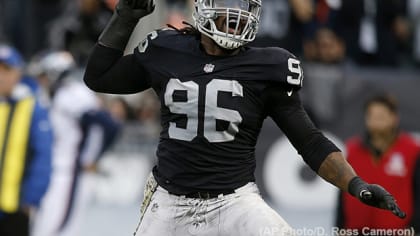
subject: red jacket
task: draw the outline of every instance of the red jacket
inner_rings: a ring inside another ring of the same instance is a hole
[[[381,229],[390,229],[407,228],[413,215],[414,202],[413,197],[413,187],[414,173],[419,149],[412,137],[407,134],[401,133],[393,144],[376,162],[370,150],[363,142],[360,138],[353,138],[347,142],[348,161],[353,167],[358,175],[367,182],[381,185],[393,195],[401,209],[407,213],[406,219],[400,219],[393,215],[391,212],[371,207],[363,204],[359,200],[347,193],[342,195],[342,206],[344,221],[344,228],[353,229],[361,229],[365,227]]]

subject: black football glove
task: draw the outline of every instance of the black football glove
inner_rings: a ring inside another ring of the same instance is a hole
[[[153,12],[155,7],[154,2],[153,0],[120,0],[117,5],[116,7],[116,11],[119,16],[127,20],[137,22],[141,18]]]
[[[348,187],[349,193],[358,198],[363,203],[374,207],[391,211],[393,214],[402,219],[406,217],[406,215],[398,206],[393,196],[382,187],[376,184],[369,184],[365,182],[359,177],[354,177],[350,182]]]
[[[119,50],[120,51],[124,51],[124,50],[132,32],[138,23],[139,19],[153,12],[155,7],[154,0],[120,0],[116,6],[113,16],[100,36],[98,41],[101,45]]]

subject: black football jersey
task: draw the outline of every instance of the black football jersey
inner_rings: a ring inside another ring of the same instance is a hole
[[[288,51],[278,48],[263,48],[243,47],[235,56],[213,56],[206,54],[200,46],[200,40],[194,35],[183,34],[174,30],[153,31],[135,50],[134,56],[144,72],[142,79],[149,82],[161,101],[161,121],[162,129],[157,151],[158,163],[154,170],[154,174],[160,184],[171,192],[180,194],[200,190],[212,191],[235,188],[254,180],[255,160],[255,146],[263,121],[270,113],[270,107],[276,101],[266,101],[271,98],[265,94],[274,87],[280,98],[294,96],[295,91],[301,87],[303,75],[299,61]]]

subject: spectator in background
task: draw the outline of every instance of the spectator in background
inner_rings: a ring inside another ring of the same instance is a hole
[[[252,44],[258,46],[279,46],[298,53],[302,52],[306,61],[305,72],[305,76],[310,77],[307,81],[308,86],[304,89],[304,96],[305,104],[310,105],[306,109],[313,111],[313,118],[318,120],[321,126],[327,122],[332,121],[336,115],[337,86],[343,76],[340,65],[345,58],[345,43],[334,33],[334,20],[338,10],[341,6],[341,1],[313,0],[265,0],[262,6],[264,14],[262,14],[259,27],[259,32],[256,39]]]
[[[307,54],[307,59],[311,60],[315,60],[317,53],[315,42],[315,37],[316,33],[319,28],[332,28],[334,18],[336,11],[341,5],[341,1],[313,0],[265,0],[262,6],[263,13],[260,20],[259,31],[256,40],[251,44],[262,47],[273,46],[278,46],[295,52],[302,55],[302,51]]]
[[[73,55],[79,64],[84,65],[87,59],[89,51],[96,41],[112,14],[112,9],[107,8],[115,6],[115,2],[112,0],[103,1],[99,0],[78,0],[76,1],[68,1],[67,6],[62,15],[53,22],[49,35],[50,48],[57,50],[67,50]]]
[[[277,46],[281,47],[300,55],[303,51],[303,44],[307,41],[302,39],[302,35],[304,35],[307,30],[305,26],[311,23],[316,15],[317,0],[265,0],[263,6],[262,4],[264,14],[262,14],[260,21],[259,32],[255,41],[250,44],[253,45],[262,47]]]
[[[35,218],[32,234],[34,236],[70,236],[81,235],[78,231],[84,221],[84,215],[90,200],[95,182],[94,177],[99,159],[110,146],[115,139],[119,126],[109,113],[102,108],[98,98],[81,81],[82,72],[77,70],[75,61],[68,51],[53,51],[41,55],[33,60],[29,66],[30,73],[38,79],[44,87],[44,93],[48,93],[51,100],[51,117],[54,130],[53,171],[50,186],[46,195],[42,202],[41,207]]]
[[[321,28],[317,30],[315,36],[316,54],[316,58],[319,62],[329,64],[334,64],[342,62],[345,59],[346,47],[344,43],[335,33],[335,32],[328,28]]]
[[[406,17],[406,0],[354,0],[350,1],[342,1],[342,5],[337,14],[337,30],[344,40],[348,48],[348,56],[358,64],[364,66],[370,65],[383,66],[393,66],[399,63],[399,57],[398,46],[400,42],[405,43],[409,35],[409,29]]]
[[[36,52],[48,46],[46,38],[48,30],[49,23],[61,13],[63,1],[57,0],[33,0],[29,1],[25,0],[0,0],[0,33],[5,33],[0,35],[0,41],[11,42],[14,44],[25,57],[29,57]]]
[[[412,44],[413,51],[413,55],[414,62],[418,65],[420,65],[420,1],[416,0],[408,0],[408,7],[407,7],[412,24],[413,32],[413,46]]]
[[[289,28],[290,24],[291,10],[289,4],[289,0],[264,0],[264,4],[262,6],[262,12],[265,13],[261,15],[258,34],[255,41],[252,44],[256,46],[263,47],[273,46],[282,47],[294,51],[291,44],[293,36],[295,36]]]
[[[303,48],[303,54],[306,61],[319,61],[320,53],[324,53],[323,49],[332,52],[325,47],[320,50],[319,45],[320,40],[328,39],[332,42],[331,46],[338,46],[342,47],[342,45],[337,44],[339,41],[334,31],[335,24],[334,24],[337,11],[341,6],[341,0],[332,1],[324,0],[290,0],[297,19],[299,19],[302,24],[302,30],[301,35],[303,35],[303,40],[302,44]]]
[[[325,27],[317,30],[311,43],[313,47],[310,58],[313,59],[306,62],[305,70],[306,84],[304,96],[305,104],[310,107],[319,123],[317,124],[321,127],[335,121],[338,116],[340,92],[341,91],[340,86],[344,78],[343,68],[345,64],[345,46],[342,40],[330,29]],[[306,57],[308,60],[308,52],[306,50]]]
[[[0,158],[1,162],[0,169],[0,236],[29,236],[29,214],[32,209],[38,207],[43,196],[47,189],[50,180],[51,166],[52,133],[47,110],[39,104],[28,88],[18,82],[22,76],[23,61],[19,53],[14,49],[8,46],[0,45]]]
[[[303,44],[304,40],[302,36],[304,32],[304,25],[313,19],[314,11],[314,7],[313,0],[289,0],[289,3],[291,11],[291,15],[288,33],[290,35],[292,35],[291,39],[289,42],[291,46],[290,50],[291,50],[297,54],[303,55]],[[290,48],[285,48],[288,49]]]
[[[340,193],[340,198],[337,217],[337,226],[341,228],[362,230],[362,228],[367,227],[371,229],[402,229],[413,226],[416,232],[420,233],[420,169],[419,148],[411,136],[399,130],[399,123],[398,108],[395,99],[388,95],[379,95],[368,100],[365,106],[365,115],[366,135],[350,139],[347,143],[348,161],[362,178],[380,185],[387,189],[395,198],[401,207],[408,215],[405,219],[397,220],[387,212],[367,207],[351,197],[347,194]]]

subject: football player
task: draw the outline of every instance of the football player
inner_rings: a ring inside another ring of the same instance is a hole
[[[255,158],[255,147],[260,129],[266,117],[271,117],[290,140],[308,165],[322,177],[342,190],[347,191],[366,204],[391,211],[399,217],[404,217],[404,212],[399,209],[392,196],[380,186],[367,183],[357,176],[338,148],[324,136],[313,124],[302,107],[298,92],[302,84],[303,75],[300,61],[292,54],[282,48],[256,48],[245,46],[256,37],[261,10],[261,0],[195,0],[194,26],[189,25],[182,29],[167,29],[155,31],[149,34],[130,55],[123,56],[123,52],[130,36],[139,19],[153,12],[154,4],[152,0],[120,0],[113,16],[94,47],[87,66],[84,79],[88,87],[97,92],[123,94],[136,93],[152,87],[161,101],[161,133],[157,153],[158,161],[146,185],[141,217],[138,230],[139,235],[242,235],[293,235],[293,231],[287,223],[263,201],[254,182]]]
[[[38,96],[49,99],[54,138],[53,157],[51,180],[48,190],[32,223],[31,236],[69,236],[80,235],[80,230],[86,213],[86,209],[92,199],[97,163],[116,138],[119,126],[107,111],[103,109],[97,96],[81,82],[81,74],[78,70],[73,57],[68,51],[52,51],[41,54],[33,59],[29,65],[29,72],[40,83],[41,87],[37,92]]]

